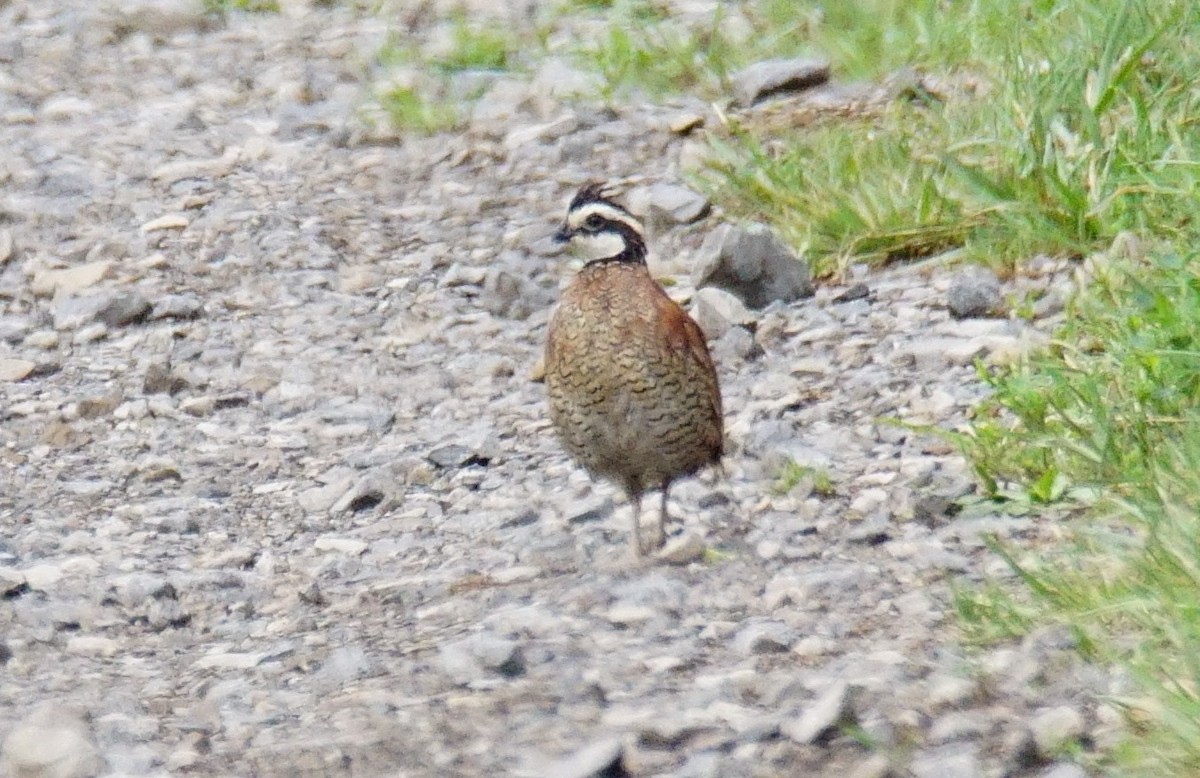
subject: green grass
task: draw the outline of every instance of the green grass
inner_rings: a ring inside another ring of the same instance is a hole
[[[1096,661],[1125,665],[1140,685],[1138,708],[1154,709],[1152,726],[1134,729],[1130,742],[1109,757],[1116,775],[1191,776],[1200,771],[1200,472],[1200,253],[1190,245],[1177,248],[1167,240],[1137,252],[1120,240],[1114,250],[1093,260],[1094,268],[1050,349],[985,378],[995,393],[980,407],[971,431],[958,439],[998,510],[1009,504],[1074,507],[1067,545],[1035,551],[995,545],[1023,586],[1016,590],[997,585],[959,592],[955,607],[974,639],[997,639],[1023,633],[1043,623],[1069,626],[1083,655]]]
[[[465,95],[455,88],[454,78],[469,71],[502,72],[520,67],[515,53],[524,45],[521,37],[505,25],[474,22],[460,11],[446,20],[449,26],[447,44],[430,53],[424,53],[413,35],[394,33],[376,54],[375,60],[382,69],[407,69],[421,74],[418,78],[403,79],[399,84],[386,85],[377,92],[380,106],[394,128],[426,135],[454,129],[463,121],[472,102],[486,90],[486,81],[480,81],[478,86]]]
[[[966,248],[968,256],[1008,268],[1033,253],[1079,256],[1106,244],[1123,229],[1181,235],[1191,222],[1190,211],[1178,208],[1199,183],[1197,92],[1188,78],[1200,65],[1194,32],[1200,25],[1200,10],[1183,0],[1131,2],[943,3],[926,0],[905,4],[878,0],[854,4],[866,30],[845,21],[842,44],[828,19],[821,37],[828,49],[854,51],[867,41],[886,42],[888,57],[901,55],[911,64],[940,74],[946,84],[980,83],[978,95],[949,93],[944,100],[894,101],[878,115],[758,138],[752,125],[734,129],[732,140],[719,145],[716,163],[701,183],[733,214],[768,221],[811,255],[818,274],[836,273],[855,260],[882,263],[957,247]]]
[[[205,11],[212,13],[222,13],[234,10],[238,11],[260,13],[278,13],[280,9],[279,3],[275,0],[203,0]]]
[[[836,489],[826,469],[802,465],[789,459],[784,465],[777,479],[773,490],[776,494],[785,495],[791,492],[802,484],[807,483],[810,492],[821,497],[830,497],[836,495]]]
[[[427,135],[454,128],[460,121],[460,113],[456,106],[435,95],[426,94],[414,88],[405,86],[394,86],[383,92],[379,98],[380,103],[394,127]]]

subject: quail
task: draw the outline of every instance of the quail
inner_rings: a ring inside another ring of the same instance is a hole
[[[571,202],[556,240],[569,243],[587,262],[567,287],[550,322],[544,362],[550,417],[565,451],[594,477],[611,480],[624,490],[633,508],[632,549],[637,557],[645,553],[640,523],[643,494],[659,488],[662,500],[654,546],[664,543],[669,485],[721,459],[723,448],[722,398],[715,369],[702,330],[651,276],[646,261],[647,250],[641,223],[608,196],[602,184],[583,185]]]

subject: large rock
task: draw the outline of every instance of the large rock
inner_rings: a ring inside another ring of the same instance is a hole
[[[694,274],[695,287],[716,286],[731,292],[751,308],[760,309],[775,301],[789,302],[810,296],[814,293],[809,268],[765,225],[754,224],[746,227],[723,225],[711,232],[699,251],[699,259]]]
[[[767,60],[752,64],[733,75],[732,84],[736,100],[741,106],[749,106],[769,96],[783,92],[798,91],[821,85],[828,81],[830,76],[830,63],[826,60],[806,58]]]

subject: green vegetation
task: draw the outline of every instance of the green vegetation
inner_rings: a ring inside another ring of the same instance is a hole
[[[456,86],[455,77],[470,72],[502,72],[514,67],[516,52],[522,43],[517,36],[503,31],[503,26],[474,23],[461,12],[448,19],[447,41],[432,52],[424,52],[406,35],[393,34],[376,55],[377,64],[386,69],[410,70],[413,76],[398,84],[386,86],[379,94],[379,103],[394,127],[423,134],[452,129],[459,124],[466,109],[486,88],[488,80],[480,78],[474,87],[465,92]]]
[[[414,131],[423,134],[430,134],[453,128],[459,122],[459,113],[454,106],[443,99],[426,95],[414,88],[405,86],[395,86],[381,93],[380,103],[395,127]]]
[[[821,497],[831,497],[837,493],[827,470],[821,468],[806,466],[789,459],[783,467],[773,490],[778,494],[785,495],[791,492],[803,483],[807,484],[808,491]]]
[[[1009,267],[1033,253],[1079,256],[1103,246],[1124,229],[1181,235],[1191,218],[1178,202],[1199,183],[1195,144],[1197,92],[1188,76],[1200,63],[1192,37],[1199,23],[1194,5],[1184,2],[1134,2],[942,3],[931,0],[908,3],[878,1],[852,4],[865,30],[835,16],[825,20],[820,39],[830,51],[853,51],[871,41],[882,41],[888,59],[900,54],[911,64],[938,73],[949,92],[944,99],[899,100],[881,109],[883,115],[798,130],[764,143],[750,127],[734,129],[733,140],[721,145],[714,171],[705,178],[709,189],[734,213],[775,223],[789,239],[811,251],[818,274],[838,272],[850,261],[886,262],[963,246],[970,257]],[[834,22],[847,29],[840,44]]]
[[[279,3],[275,0],[203,0],[205,11],[212,13],[222,13],[233,10],[239,11],[261,13],[278,13],[280,9]]]

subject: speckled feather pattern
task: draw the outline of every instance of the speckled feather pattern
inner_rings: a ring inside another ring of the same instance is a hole
[[[593,475],[613,479],[634,498],[721,460],[723,445],[721,396],[716,374],[702,331],[653,279],[644,263],[613,261],[595,262],[585,267],[567,289],[550,325],[545,365],[551,417],[566,451]]]

